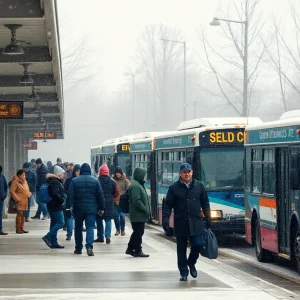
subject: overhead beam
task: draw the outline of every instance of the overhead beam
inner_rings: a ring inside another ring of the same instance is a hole
[[[38,109],[38,110],[42,115],[45,114],[59,114],[60,112],[58,107],[57,106],[55,107],[41,107],[41,105]],[[37,113],[32,111],[34,111],[34,108],[24,108],[24,113],[25,115],[30,114],[37,114]]]
[[[54,80],[53,74],[38,74],[34,75],[31,75],[34,81],[34,85],[35,87],[44,86],[55,86],[56,84]],[[24,87],[32,85],[30,84],[20,84],[19,82],[21,78],[24,74],[20,73],[20,76],[0,76],[0,87],[13,87],[11,86]]]
[[[9,94],[1,95],[0,93],[0,101],[20,101],[33,102],[37,102],[28,99],[26,98],[30,95],[28,94]],[[37,93],[39,97],[39,100],[36,101],[40,102],[58,102],[57,93]]]
[[[24,54],[20,55],[6,55],[2,53],[4,49],[0,49],[0,63],[21,63],[25,62],[29,63],[40,62],[51,62],[51,58],[48,47],[46,46],[42,46],[44,47],[23,47],[24,49]]]
[[[9,125],[10,124],[41,124],[42,127],[43,122],[41,122],[39,118],[24,118],[26,119],[14,120],[6,120],[5,124]],[[61,124],[61,118],[57,116],[53,117],[43,116],[43,118],[46,124],[53,123]]]

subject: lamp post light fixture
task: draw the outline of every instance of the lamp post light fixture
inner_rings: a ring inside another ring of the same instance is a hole
[[[132,129],[134,133],[135,127],[135,74],[128,72],[124,73],[125,76],[132,76]]]
[[[16,32],[18,28],[22,27],[22,25],[20,24],[5,24],[4,26],[8,28],[11,32],[11,42],[4,48],[2,53],[6,55],[20,55],[24,54],[24,50],[20,43],[24,41],[18,41],[16,38]]]
[[[183,44],[184,60],[183,65],[184,63],[183,70],[184,68],[183,81],[183,120],[186,121],[186,106],[187,108],[186,99],[186,41],[182,41],[172,40],[164,38],[162,38],[159,40],[166,42],[171,42],[176,43]]]
[[[248,36],[249,24],[248,20],[244,21],[238,21],[226,19],[217,18],[213,18],[213,19],[210,23],[211,26],[220,26],[222,21],[229,23],[237,23],[245,25],[244,44],[243,67],[243,110],[242,112],[244,117],[248,117],[248,66]]]

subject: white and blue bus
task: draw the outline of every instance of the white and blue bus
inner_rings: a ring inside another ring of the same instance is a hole
[[[213,222],[212,228],[217,232],[232,233],[244,233],[245,228],[244,223],[245,212],[244,207],[244,191],[243,170],[244,148],[244,130],[247,125],[262,123],[261,119],[255,118],[203,118],[184,122],[179,126],[178,131],[157,136],[153,140],[153,146],[154,156],[152,169],[155,171],[155,181],[151,186],[151,194],[152,208],[157,207],[157,213],[160,223],[162,222],[162,205],[169,186],[179,179],[179,167],[182,162],[187,162],[191,164],[194,172],[194,178],[199,180],[204,184],[209,196],[211,207],[211,214]]]

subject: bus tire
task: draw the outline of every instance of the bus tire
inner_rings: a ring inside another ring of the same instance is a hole
[[[296,267],[299,274],[300,274],[300,231],[298,230],[295,235],[294,244],[294,258]]]
[[[269,258],[268,251],[262,248],[261,238],[260,229],[260,225],[258,219],[256,219],[255,222],[254,242],[256,254],[257,260],[260,262],[264,262],[268,261]]]

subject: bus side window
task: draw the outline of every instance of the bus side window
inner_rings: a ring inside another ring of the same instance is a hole
[[[298,152],[299,150],[297,149],[297,153],[293,148],[290,157],[290,186],[291,190],[299,190],[300,188],[300,153]]]

